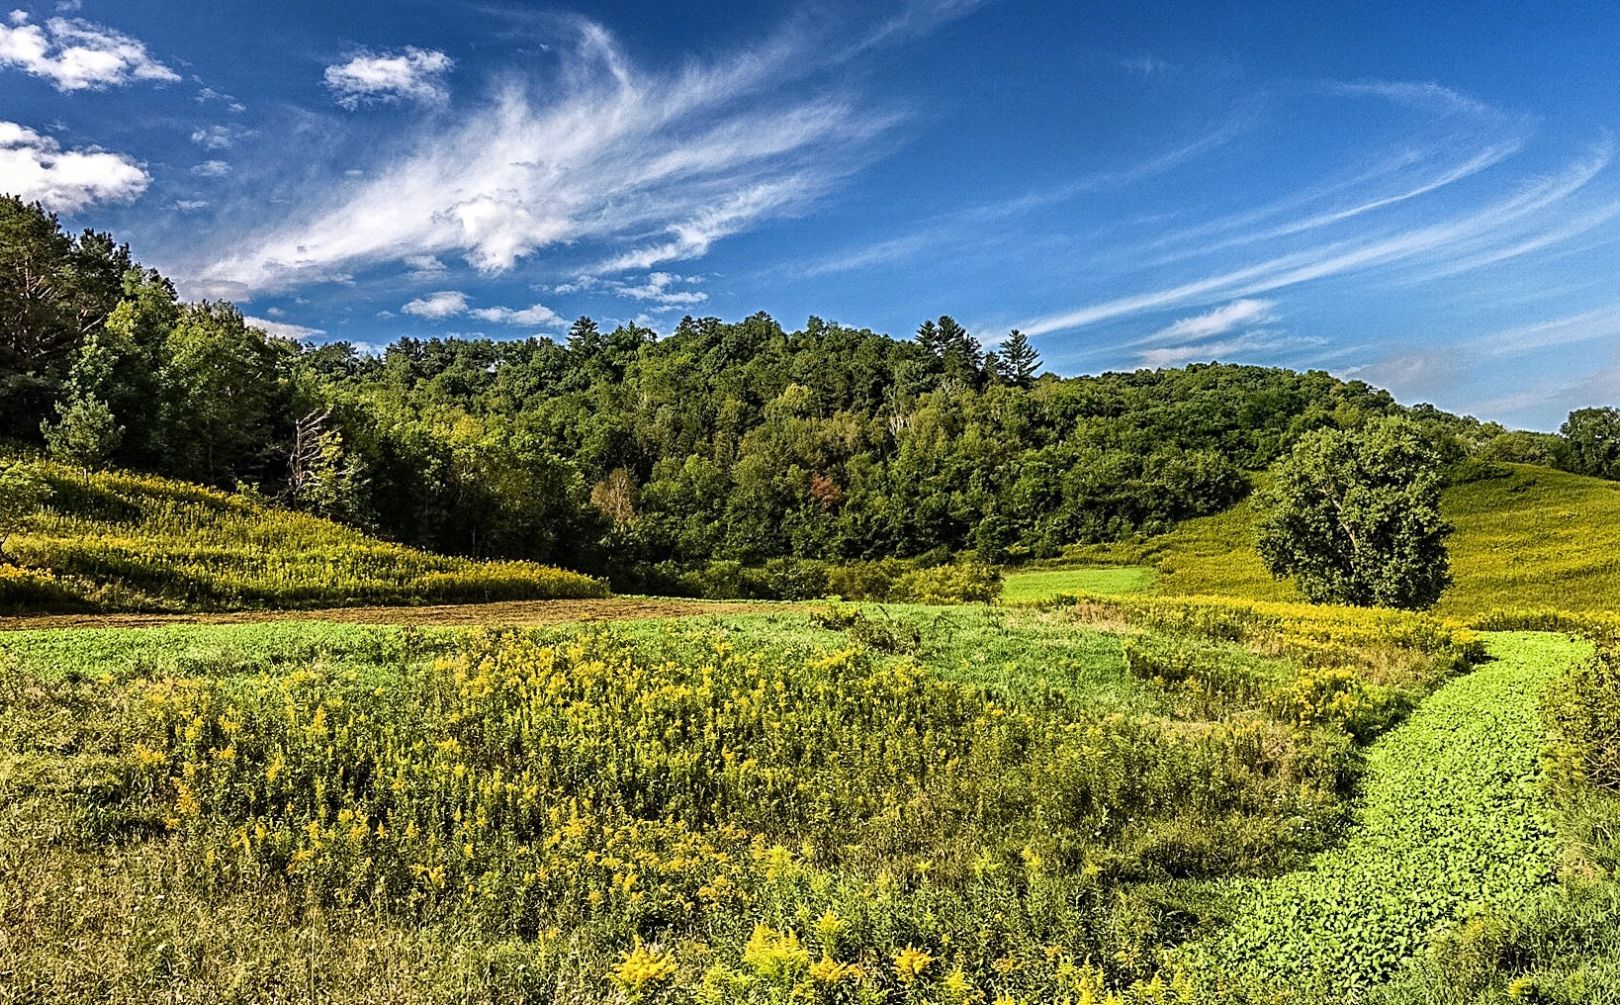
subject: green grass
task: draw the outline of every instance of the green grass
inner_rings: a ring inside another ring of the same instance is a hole
[[[221,492],[184,482],[118,472],[84,475],[47,462],[29,465],[51,485],[51,496],[22,529],[1,542],[13,565],[0,564],[0,609],[212,610],[598,597],[606,594],[604,585],[586,576],[529,562],[482,562],[431,554],[374,538],[328,520],[274,506],[259,498]]]
[[[1369,749],[1365,787],[1354,827],[1343,844],[1319,855],[1308,868],[1276,879],[1234,883],[1219,893],[1230,925],[1183,951],[1183,959],[1216,984],[1234,978],[1308,1001],[1357,1001],[1427,947],[1431,937],[1476,908],[1524,905],[1555,880],[1560,849],[1539,777],[1540,698],[1552,682],[1591,652],[1590,645],[1547,634],[1499,633],[1487,642],[1495,661],[1439,689],[1403,724]]]
[[[397,655],[403,645],[411,645],[425,651],[445,645],[456,633],[450,629],[409,630],[390,626],[366,626],[315,621],[294,620],[234,625],[188,625],[134,628],[29,630],[0,632],[0,662],[31,676],[52,680],[70,675],[98,679],[164,674],[217,676],[278,666],[324,664],[379,664]]]
[[[1110,595],[1144,592],[1153,586],[1155,575],[1151,568],[1139,566],[1091,567],[1021,570],[1005,574],[1001,601],[1007,604],[1042,603],[1061,596],[1084,594]]]
[[[1456,528],[1448,542],[1454,582],[1435,609],[1438,614],[1467,618],[1501,608],[1547,608],[1578,612],[1614,610],[1620,593],[1620,484],[1528,465],[1502,465],[1505,475],[1448,487],[1443,498],[1443,514]],[[1291,583],[1274,580],[1263,566],[1253,545],[1252,510],[1246,501],[1224,513],[1185,522],[1172,532],[1144,541],[1074,548],[1068,558],[1085,563],[1151,566],[1157,573],[1155,591],[1168,594],[1234,596],[1268,600],[1298,600],[1300,596]]]

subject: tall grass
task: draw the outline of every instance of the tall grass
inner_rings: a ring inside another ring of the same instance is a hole
[[[334,522],[270,505],[260,500],[160,478],[113,472],[84,476],[53,464],[36,465],[54,489],[45,507],[3,543],[14,567],[0,566],[0,609],[48,609],[75,606],[109,609],[212,609],[513,600],[603,596],[606,587],[584,575],[526,562],[480,562],[435,555],[369,537]]]

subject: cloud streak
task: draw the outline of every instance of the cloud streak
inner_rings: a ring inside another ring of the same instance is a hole
[[[787,45],[769,45],[715,66],[693,66],[672,77],[646,73],[630,63],[605,28],[581,21],[558,78],[547,87],[508,78],[485,105],[419,126],[415,138],[334,197],[310,199],[315,208],[288,224],[273,226],[191,270],[195,287],[212,294],[241,296],[293,287],[321,274],[418,257],[458,255],[482,273],[500,273],[539,250],[576,242],[596,242],[625,248],[605,255],[590,271],[605,274],[702,256],[716,241],[810,202],[866,159],[860,147],[891,124],[888,116],[862,112],[835,96],[773,93],[800,54]]]
[[[1253,297],[1303,283],[1360,272],[1443,253],[1453,257],[1464,251],[1523,243],[1526,227],[1545,236],[1565,225],[1562,215],[1549,222],[1547,214],[1560,214],[1567,204],[1609,166],[1613,153],[1612,138],[1605,136],[1596,148],[1555,175],[1530,182],[1510,196],[1434,224],[1413,227],[1387,236],[1334,241],[1141,293],[1118,297],[1026,321],[1018,326],[1032,336],[1076,329],[1130,315],[1220,299]],[[1502,260],[1500,254],[1483,256],[1481,264]]]

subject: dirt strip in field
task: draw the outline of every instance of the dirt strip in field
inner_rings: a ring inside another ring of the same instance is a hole
[[[27,629],[82,628],[130,628],[169,625],[253,623],[282,620],[310,620],[362,624],[405,625],[526,625],[597,621],[614,621],[795,611],[802,605],[787,603],[706,601],[668,598],[618,597],[602,599],[521,601],[420,606],[382,606],[315,609],[187,613],[82,613],[0,616],[0,631]]]

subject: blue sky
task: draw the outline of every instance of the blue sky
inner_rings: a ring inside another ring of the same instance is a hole
[[[1216,360],[1324,368],[1389,387],[1397,396],[1534,428],[1554,428],[1572,406],[1620,401],[1620,37],[1620,6],[1500,3],[1051,3],[924,0],[893,4],[412,2],[176,4],[169,0],[24,2],[0,22],[0,189],[44,200],[73,225],[114,230],[194,297],[229,297],[274,333],[379,346],[401,335],[557,336],[579,314],[669,329],[685,313],[735,318],[764,309],[792,328],[811,314],[905,336],[926,317],[950,312],[989,343],[1021,327],[1058,373]]]

